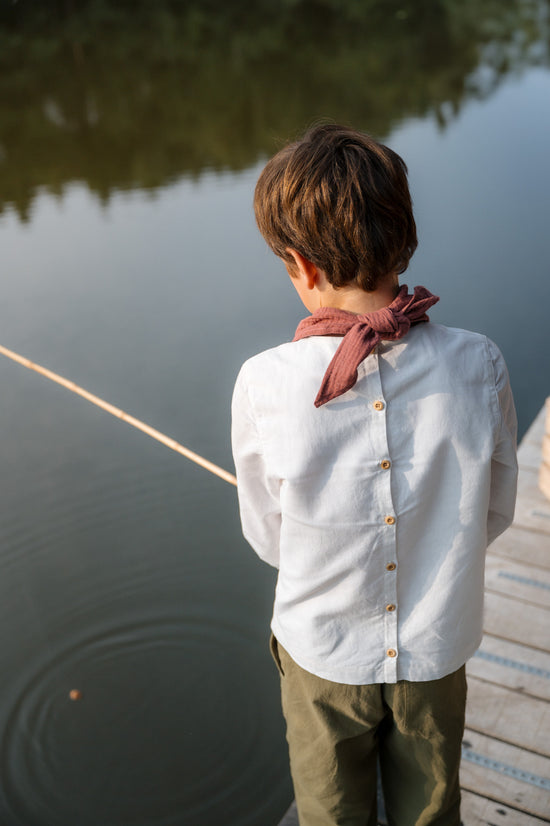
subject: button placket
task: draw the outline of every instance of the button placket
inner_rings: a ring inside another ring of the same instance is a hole
[[[384,592],[386,601],[383,607],[384,611],[384,627],[386,654],[386,680],[388,677],[388,669],[389,667],[394,679],[397,668],[398,649],[397,642],[398,614],[396,579],[393,575],[386,577]],[[390,650],[395,652],[394,655],[388,653]]]
[[[397,606],[394,602],[386,604],[384,613],[385,613],[384,631],[385,639],[385,680],[394,682],[397,678],[397,664],[398,656],[397,633],[397,619],[398,611]]]
[[[381,509],[380,518],[380,562],[383,572],[396,570],[396,527],[397,521],[391,491],[391,471],[392,466],[387,434],[387,422],[388,406],[384,397],[379,366],[378,370],[370,373],[369,378],[371,382],[371,436],[378,455],[376,480],[378,505]],[[397,598],[396,577],[388,573],[385,577],[384,586],[382,590],[380,609],[383,616],[383,648],[379,654],[384,662],[384,679],[390,682],[395,682],[397,678],[398,647],[397,642],[397,617],[398,613]],[[394,568],[386,568],[393,563]]]

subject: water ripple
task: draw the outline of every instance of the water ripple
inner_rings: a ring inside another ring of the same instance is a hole
[[[214,823],[254,823],[245,815],[232,822],[230,813],[242,796],[248,797],[248,814],[254,811],[249,789],[261,783],[268,768],[269,750],[263,745],[262,692],[253,690],[257,665],[250,662],[248,633],[237,627],[221,627],[205,618],[165,618],[112,628],[73,642],[25,675],[17,691],[18,699],[8,713],[2,737],[2,784],[12,826],[126,826],[177,826]],[[248,685],[246,714],[238,714],[239,700]],[[83,693],[77,701],[69,699],[72,688]]]

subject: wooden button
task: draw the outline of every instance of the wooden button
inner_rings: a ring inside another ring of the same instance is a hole
[[[386,653],[388,655],[386,656],[393,658],[397,656],[397,653],[395,649],[389,648]]]
[[[391,562],[386,565],[386,570],[389,571],[394,571],[396,568],[397,567],[395,563],[393,562]]]
[[[391,462],[388,460],[383,460],[380,464],[381,468],[384,469],[389,469],[391,465]]]
[[[382,401],[378,400],[373,403],[374,410],[380,411],[384,409],[384,404]]]
[[[385,517],[385,523],[388,525],[394,525],[396,521],[395,517],[390,515],[389,515]]]
[[[387,605],[386,606],[386,610],[389,612],[391,612],[395,611],[396,607],[394,604],[389,604]]]

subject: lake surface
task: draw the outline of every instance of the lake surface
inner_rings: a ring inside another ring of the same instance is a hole
[[[550,391],[548,243],[550,102],[548,3],[402,3],[282,4],[275,10],[188,5],[177,15],[168,2],[138,3],[131,18],[106,0],[27,9],[24,3],[0,15],[0,235],[3,269],[0,343],[71,379],[231,471],[228,406],[239,365],[249,355],[289,339],[304,314],[283,267],[266,248],[254,225],[251,202],[255,181],[268,155],[318,117],[343,120],[372,133],[402,154],[409,167],[420,242],[404,281],[424,285],[442,298],[430,314],[434,321],[484,332],[500,346],[508,363],[523,434]],[[0,358],[3,472],[0,483],[0,661],[4,677],[0,691],[0,823],[11,826],[275,826],[292,798],[276,674],[266,651],[274,578],[241,538],[234,488],[47,380]]]

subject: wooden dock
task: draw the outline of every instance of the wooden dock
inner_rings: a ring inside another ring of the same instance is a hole
[[[541,492],[538,485],[546,412],[543,408],[522,441],[519,450],[520,473],[515,518],[512,527],[490,546],[487,557],[486,580],[485,635],[479,650],[468,664],[469,692],[461,774],[463,793],[463,819],[465,826],[504,826],[539,826],[550,821],[550,502]]]
[[[539,826],[550,821],[550,503],[538,487],[546,413],[544,407],[522,441],[519,450],[520,475],[515,519],[511,528],[491,545],[488,552],[486,569],[484,637],[478,653],[468,662],[468,700],[461,775],[463,793],[462,818],[464,826]],[[294,803],[278,826],[299,826]]]

